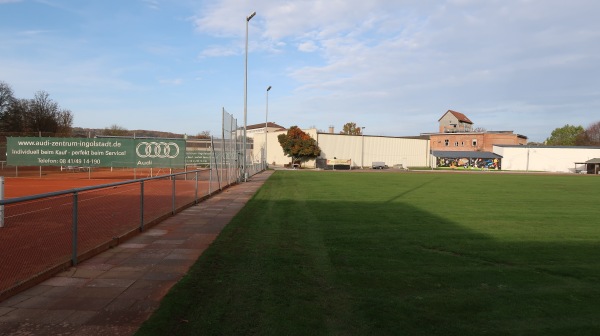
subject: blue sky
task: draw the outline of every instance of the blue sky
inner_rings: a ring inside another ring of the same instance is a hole
[[[265,122],[267,86],[273,87],[269,94],[269,120],[282,125],[341,130],[343,124],[352,121],[365,128],[366,135],[404,136],[436,131],[437,121],[449,108],[466,114],[477,126],[490,130],[509,130],[528,136],[531,141],[543,141],[554,128],[569,124],[586,126],[600,120],[600,0],[438,0],[343,0],[214,0],[210,1],[178,0],[0,0],[0,80],[10,84],[18,98],[31,98],[41,89],[75,116],[74,127],[104,128],[114,124],[130,129],[148,129],[194,134],[207,130],[219,136],[222,107],[243,122],[245,17],[255,10],[257,14],[249,24],[248,124]]]

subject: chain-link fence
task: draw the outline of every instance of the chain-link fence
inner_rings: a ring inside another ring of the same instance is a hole
[[[149,227],[212,194],[242,180],[243,175],[241,160],[246,159],[247,175],[252,176],[265,168],[263,164],[253,164],[243,152],[236,119],[223,109],[222,138],[214,138],[196,142],[193,146],[198,163],[185,167],[184,171],[176,172],[172,169],[163,170],[159,168],[133,169],[133,180],[110,183],[36,195],[0,200],[0,300],[49,277],[55,273],[116,245],[131,236]],[[44,171],[58,170],[58,167],[43,167]],[[72,174],[93,174],[89,170]],[[118,171],[132,168],[111,168]]]
[[[0,231],[0,298],[7,295],[29,282],[35,282],[37,278],[43,279],[57,270],[76,264],[87,257],[116,244],[121,240],[197,202],[203,197],[210,195],[210,175],[214,169],[204,169],[161,176],[30,196],[9,199],[0,201],[3,215]]]

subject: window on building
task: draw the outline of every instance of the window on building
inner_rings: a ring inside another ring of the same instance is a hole
[[[456,146],[454,147],[458,147],[458,141],[456,141],[454,145]]]
[[[444,139],[445,146],[449,146],[449,141],[447,138],[445,141]]]
[[[475,147],[477,146],[477,139],[473,139],[472,142],[472,146]]]
[[[465,147],[464,146],[464,141],[461,141],[461,146]]]

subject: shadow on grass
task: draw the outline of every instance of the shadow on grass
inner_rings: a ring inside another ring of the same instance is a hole
[[[600,257],[597,235],[591,241],[554,243],[499,241],[397,200],[423,185],[398,194],[388,201],[338,202],[266,200],[256,196],[224,230],[217,240],[196,263],[186,277],[171,290],[154,316],[142,326],[137,335],[257,334],[282,335],[482,335],[596,335],[600,329],[600,290],[597,285],[600,273],[597,261]]]
[[[433,179],[427,180],[419,185],[415,186],[410,189],[403,192],[389,199],[388,203],[397,201],[401,198],[411,193],[421,189],[435,182],[439,178],[431,178]]]

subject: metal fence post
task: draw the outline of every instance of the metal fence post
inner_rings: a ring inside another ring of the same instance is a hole
[[[143,231],[144,227],[144,180],[140,181],[140,231]]]
[[[175,190],[175,177],[173,174],[171,177],[173,182],[172,183],[172,214],[175,214],[175,201],[176,197]]]
[[[222,190],[220,174],[219,173],[219,167],[218,162],[216,156],[216,151],[215,151],[213,138],[211,136],[212,155],[213,153],[216,170],[217,178],[219,189],[220,190]]]
[[[224,154],[225,152],[226,145],[225,140],[225,112],[223,107],[222,125],[221,126],[222,135],[221,140],[222,138],[221,153],[222,151],[221,160],[221,169],[223,173],[227,173],[224,169],[226,159]],[[214,148],[213,146],[213,150],[214,152]]]
[[[77,234],[78,228],[78,192],[73,192],[73,196],[72,227],[72,265],[75,266],[77,265],[77,248],[78,238],[77,240],[78,232]]]
[[[5,187],[4,177],[2,176],[0,176],[0,200],[4,200],[4,185]],[[0,228],[4,227],[4,210],[5,206],[4,205],[0,205]]]
[[[196,171],[195,174],[195,182],[196,180],[195,187],[195,203],[198,204],[198,190],[199,180],[198,171]]]

